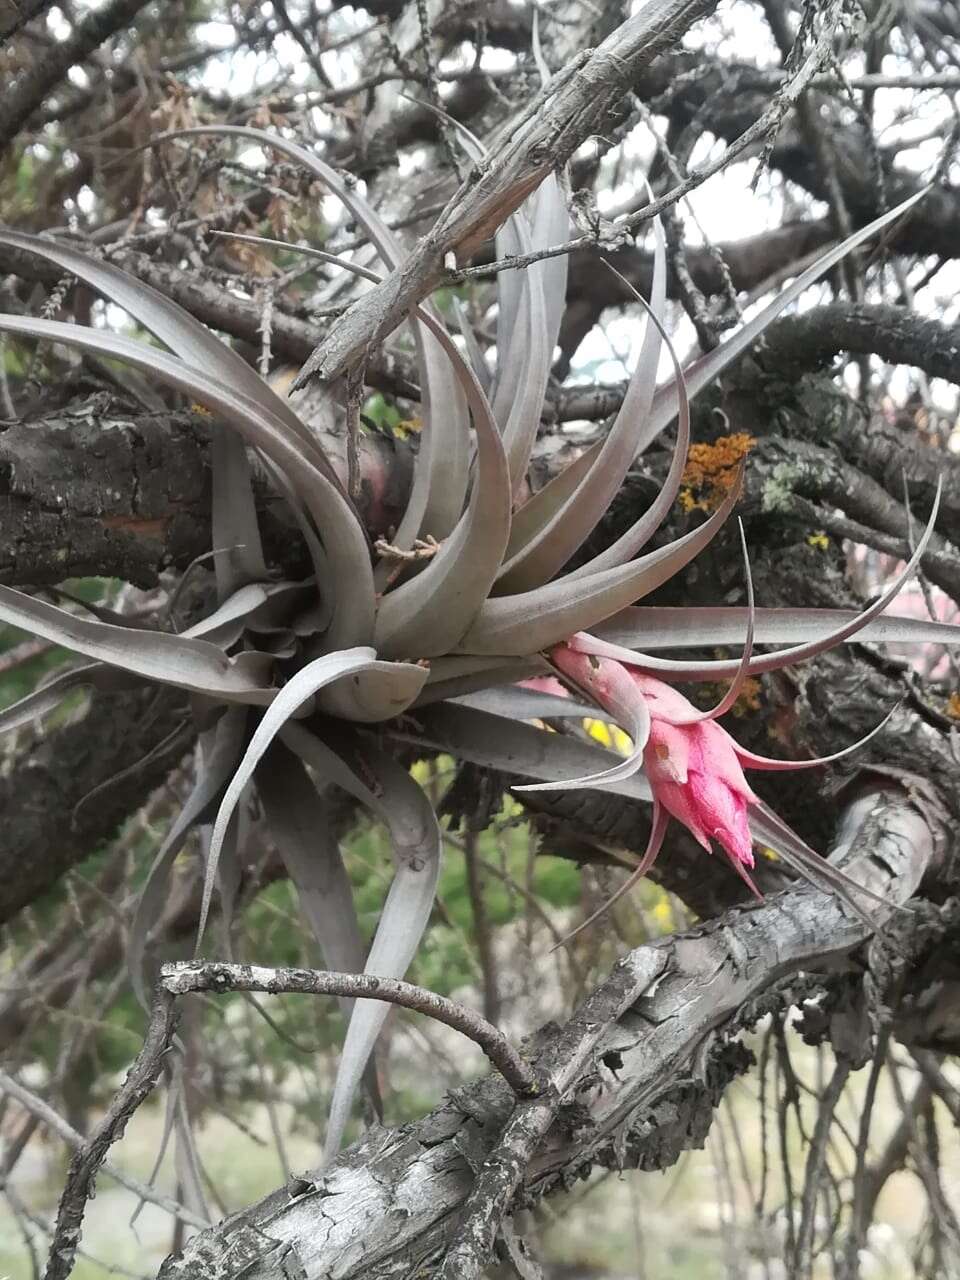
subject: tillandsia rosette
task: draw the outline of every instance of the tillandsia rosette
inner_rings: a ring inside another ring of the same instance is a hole
[[[406,972],[429,920],[440,868],[441,832],[429,799],[390,750],[399,740],[554,788],[600,787],[654,803],[650,845],[633,879],[645,873],[660,849],[668,817],[683,824],[706,849],[715,842],[748,879],[754,839],[862,913],[864,893],[819,857],[753,793],[743,770],[814,766],[765,760],[739,747],[715,719],[733,706],[746,678],[792,664],[856,637],[878,641],[959,643],[960,627],[881,616],[922,557],[936,520],[936,506],[905,572],[863,612],[754,608],[749,580],[746,607],[647,608],[637,603],[690,563],[724,525],[738,500],[736,484],[703,522],[670,543],[646,550],[677,499],[690,440],[690,400],[737,358],[813,281],[908,210],[909,200],[832,248],[723,343],[683,370],[664,331],[667,270],[663,231],[654,219],[654,270],[641,349],[620,410],[607,433],[541,489],[523,497],[565,297],[567,259],[558,255],[498,276],[497,359],[493,378],[472,341],[458,344],[426,301],[410,318],[422,392],[422,433],[408,505],[388,548],[378,555],[339,474],[306,421],[236,352],[170,299],[70,241],[0,230],[0,243],[39,255],[125,310],[160,346],[90,327],[19,315],[0,315],[0,333],[62,344],[122,362],[206,408],[212,416],[212,523],[217,607],[184,633],[145,629],[104,613],[70,611],[0,586],[0,620],[64,646],[84,660],[0,714],[0,728],[9,729],[48,711],[72,688],[158,682],[188,691],[199,736],[193,785],[147,876],[130,942],[130,968],[142,992],[146,944],[180,846],[192,827],[210,823],[200,934],[218,881],[228,883],[237,858],[238,818],[247,788],[253,788],[329,969],[398,977]],[[328,822],[326,788],[342,787],[386,825],[397,867],[369,952],[365,948],[344,863]],[[216,135],[271,149],[304,168],[350,210],[389,272],[402,265],[402,249],[372,208],[323,161],[287,137],[250,128],[210,126],[165,136]],[[667,477],[649,508],[608,546],[570,570],[641,452],[676,419],[676,439]],[[360,999],[351,1010],[327,1131],[327,1156],[337,1151],[388,1006]],[[314,572],[307,581],[278,581],[265,563],[251,481],[253,457],[299,530]],[[569,216],[561,184],[552,174],[498,232],[498,254],[529,253],[569,238]],[[626,758],[547,728],[543,721],[600,715],[623,727],[633,744]],[[711,712],[696,711],[671,682],[731,679],[729,692]],[[664,652],[742,644],[740,660],[676,661]],[[665,348],[676,372],[658,387],[655,374]],[[563,681],[558,694],[536,686],[550,672]],[[376,274],[334,257],[343,269],[377,279]]]

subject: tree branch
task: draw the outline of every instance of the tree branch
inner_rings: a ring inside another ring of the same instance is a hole
[[[72,1159],[59,1206],[57,1222],[44,1280],[67,1280],[73,1269],[86,1206],[94,1192],[95,1179],[110,1146],[120,1138],[129,1119],[153,1089],[161,1073],[164,1057],[169,1048],[176,1025],[175,1003],[173,997],[160,991],[155,999],[144,1044],[102,1121]]]
[[[64,872],[84,859],[126,819],[166,777],[189,746],[193,732],[176,733],[186,722],[186,705],[179,693],[152,690],[98,695],[82,719],[49,735],[22,757],[0,781],[0,811],[4,816],[4,838],[0,845],[0,923],[12,918],[22,907],[53,887]],[[82,803],[94,789],[98,789],[97,804]]]
[[[843,302],[814,308],[800,315],[783,317],[766,332],[765,358],[781,377],[794,378],[804,372],[824,367],[840,352],[876,355],[888,363],[911,365],[933,376],[960,384],[960,329],[900,307],[880,305],[861,305]]]
[[[518,1164],[525,1199],[548,1193],[597,1163],[663,1168],[706,1135],[712,1110],[725,1085],[745,1064],[745,1055],[729,1039],[756,1016],[749,1007],[790,975],[826,964],[843,969],[844,958],[869,935],[834,897],[796,887],[757,906],[738,908],[699,930],[632,951],[564,1029],[541,1032],[538,1065],[550,1071],[561,1101],[553,1127],[545,1126],[546,1095],[513,1113],[510,1092],[492,1077],[462,1091],[412,1127],[372,1132],[323,1174],[310,1173],[199,1237],[161,1267],[161,1280],[204,1280],[242,1270],[248,1280],[267,1280],[286,1270],[317,1280],[334,1270],[341,1280],[358,1280],[374,1267],[382,1280],[408,1274],[414,1265],[427,1277],[458,1234],[458,1222],[471,1194],[496,1193],[486,1201],[499,1212],[509,1199]],[[922,814],[896,784],[867,793],[848,807],[835,848],[848,873],[890,903],[890,912],[912,895],[947,834],[935,816]],[[471,1216],[471,1235],[457,1255],[470,1268],[490,1242],[490,1227],[480,1232]],[[493,1157],[489,1178],[474,1173]],[[902,916],[896,928],[909,932],[911,916]],[[788,987],[779,999],[788,1005],[794,996]],[[878,926],[888,917],[878,908]]]
[[[254,991],[272,995],[296,993],[380,1000],[422,1013],[456,1030],[476,1043],[515,1093],[521,1097],[539,1093],[541,1088],[537,1075],[498,1029],[468,1007],[406,982],[371,975],[288,968],[277,969],[260,966],[195,961],[162,965],[159,986],[173,996],[196,992]]]
[[[451,251],[466,260],[506,219],[557,165],[562,164],[597,127],[640,70],[673,45],[697,19],[715,10],[717,0],[653,0],[619,27],[597,49],[585,53],[551,80],[547,105],[534,115],[535,102],[487,164],[475,167],[431,229],[399,269],[353,304],[304,365],[295,385],[303,385],[314,376],[327,381],[334,380],[395,328],[409,309],[442,281],[444,260]]]
[[[810,309],[800,315],[783,317],[770,326],[764,335],[763,362],[781,379],[796,379],[809,372],[826,367],[839,353],[875,354],[888,363],[910,365],[932,375],[960,384],[960,330],[897,306],[837,303]],[[584,419],[595,420],[618,411],[627,385],[561,391],[554,405],[558,422]]]

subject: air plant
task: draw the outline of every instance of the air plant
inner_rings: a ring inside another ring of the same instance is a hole
[[[646,608],[635,604],[689,563],[723,526],[737,501],[735,489],[702,524],[663,547],[644,550],[676,500],[690,437],[689,400],[738,357],[809,284],[907,210],[909,200],[830,250],[725,342],[682,371],[665,334],[666,253],[657,220],[651,300],[639,358],[612,428],[547,485],[521,502],[564,302],[567,262],[560,256],[500,276],[496,371],[493,378],[469,341],[467,359],[427,302],[410,317],[422,391],[422,430],[412,489],[392,545],[401,554],[435,538],[435,555],[397,567],[397,556],[378,558],[343,483],[308,423],[234,351],[172,300],[67,241],[0,230],[0,243],[38,254],[127,311],[164,349],[98,329],[19,315],[0,315],[0,333],[65,345],[119,360],[207,408],[213,416],[213,544],[218,607],[183,634],[132,626],[118,617],[81,615],[0,585],[0,620],[60,644],[86,660],[0,714],[0,730],[45,713],[72,687],[160,683],[188,691],[199,736],[193,789],[155,857],[131,934],[131,966],[140,983],[144,952],[173,863],[188,831],[211,822],[200,926],[202,936],[214,888],[236,879],[238,805],[252,785],[329,968],[397,977],[407,971],[429,919],[440,867],[442,835],[427,796],[383,744],[402,740],[557,787],[598,786],[656,803],[654,853],[666,810],[706,838],[718,832],[674,790],[699,771],[709,787],[728,786],[729,838],[720,836],[741,868],[749,861],[749,832],[815,882],[836,888],[844,881],[746,788],[719,726],[693,714],[669,681],[744,677],[785,666],[849,639],[957,642],[957,627],[879,617],[924,553],[935,512],[905,574],[866,611]],[[397,870],[366,956],[344,864],[327,819],[325,792],[330,785],[346,790],[388,827]],[[651,506],[617,540],[572,571],[564,568],[591,535],[639,453],[676,417],[676,444],[666,480]],[[346,205],[390,271],[401,265],[402,249],[371,207],[324,162],[289,139],[250,128],[201,127],[182,134],[224,135],[278,151],[307,170]],[[265,564],[250,480],[251,454],[293,514],[314,568],[308,581],[277,581]],[[350,1017],[327,1130],[327,1156],[336,1152],[388,1006],[359,1000]],[[568,214],[560,183],[551,175],[499,232],[498,251],[539,249],[568,238]],[[611,714],[634,738],[628,760],[542,726],[545,718]],[[690,663],[657,656],[661,650],[744,643],[741,661]],[[573,698],[533,692],[518,683],[552,667],[574,681]],[[677,373],[659,388],[654,377],[665,344]],[[756,656],[752,642],[789,646]]]

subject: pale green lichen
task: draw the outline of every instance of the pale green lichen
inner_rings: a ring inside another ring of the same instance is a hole
[[[761,494],[762,510],[766,513],[782,511],[789,507],[789,501],[795,491],[795,486],[801,475],[800,467],[785,462],[776,465],[763,486]]]

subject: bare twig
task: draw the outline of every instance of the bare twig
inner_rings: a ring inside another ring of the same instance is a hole
[[[59,1206],[57,1222],[45,1273],[44,1280],[66,1280],[72,1272],[87,1204],[93,1194],[96,1176],[111,1145],[120,1138],[129,1119],[152,1091],[161,1074],[164,1057],[170,1045],[176,1022],[175,1004],[172,996],[161,988],[155,997],[143,1046],[102,1121],[77,1151],[71,1161]]]
[[[819,1110],[807,1157],[801,1213],[791,1274],[801,1277],[809,1276],[812,1265],[816,1204],[826,1164],[826,1149],[837,1104],[850,1074],[851,1064],[849,1060],[843,1059],[838,1062],[828,1085],[819,1101]]]
[[[476,1043],[518,1096],[527,1097],[540,1091],[539,1077],[497,1028],[467,1007],[406,982],[365,974],[350,974],[306,969],[280,968],[210,962],[166,964],[161,971],[160,986],[170,997],[195,992],[255,991],[270,994],[296,993],[382,1000],[423,1013],[455,1029]]]
[[[75,1129],[52,1107],[41,1098],[0,1069],[0,1092],[12,1097],[32,1115],[76,1151],[83,1150],[87,1140]],[[112,1178],[142,1199],[154,1204],[190,1225],[201,1228],[208,1225],[208,1220],[193,1213],[175,1200],[153,1190],[136,1178],[104,1159],[101,1168]]]

